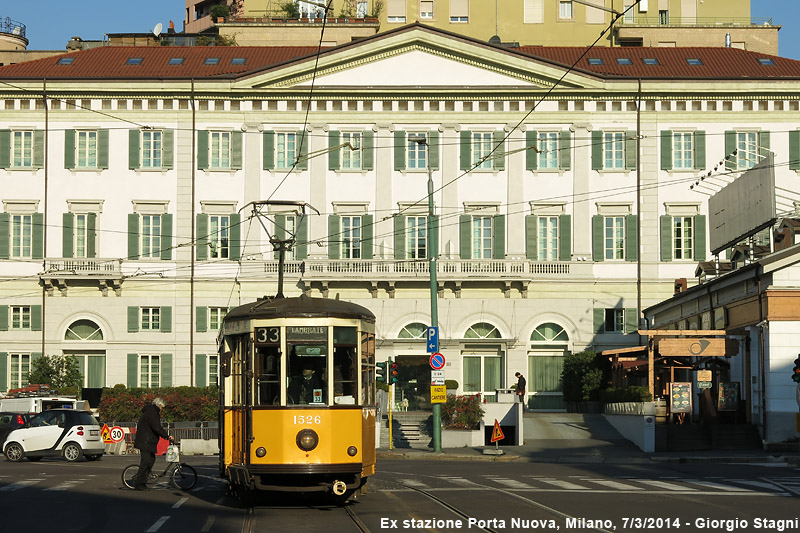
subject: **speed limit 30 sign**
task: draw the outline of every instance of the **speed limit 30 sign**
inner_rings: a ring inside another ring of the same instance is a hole
[[[116,443],[121,442],[125,437],[124,429],[118,426],[114,426],[116,427],[111,428],[109,432],[109,437],[112,442]]]

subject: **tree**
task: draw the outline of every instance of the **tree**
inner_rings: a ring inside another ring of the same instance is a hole
[[[40,384],[49,384],[52,389],[63,391],[63,389],[81,389],[83,382],[83,378],[76,358],[70,356],[60,355],[45,355],[34,360],[29,375],[29,383]]]
[[[569,354],[564,359],[562,378],[564,399],[569,402],[582,402],[597,399],[597,392],[603,385],[603,371],[600,367],[597,360],[598,356],[596,352],[588,350],[583,352]]]

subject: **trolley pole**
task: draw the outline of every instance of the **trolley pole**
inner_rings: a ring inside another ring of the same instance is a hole
[[[434,189],[432,174],[430,145],[427,136],[409,138],[419,145],[424,144],[426,148],[428,203],[427,238],[427,249],[429,260],[430,292],[431,320],[431,327],[438,327],[438,290],[436,257],[438,253],[437,247],[436,230],[434,215],[434,201],[433,197]],[[435,452],[441,452],[441,407],[439,403],[432,404],[433,446]]]

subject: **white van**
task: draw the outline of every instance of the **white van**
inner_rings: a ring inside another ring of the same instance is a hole
[[[42,396],[40,397],[14,398],[0,399],[0,412],[31,413],[39,413],[52,408],[67,408],[76,409],[77,405],[77,401],[75,397],[61,396]]]

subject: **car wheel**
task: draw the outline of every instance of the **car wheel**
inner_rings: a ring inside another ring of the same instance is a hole
[[[7,445],[5,449],[5,453],[6,459],[13,462],[17,462],[21,461],[24,457],[24,451],[22,447],[19,443],[14,442]]]
[[[80,460],[83,456],[83,451],[79,445],[75,443],[69,443],[64,446],[63,450],[63,454],[67,461],[74,462]]]
[[[42,459],[42,457],[40,456],[30,456],[26,457],[28,461],[35,462],[36,462]]]

